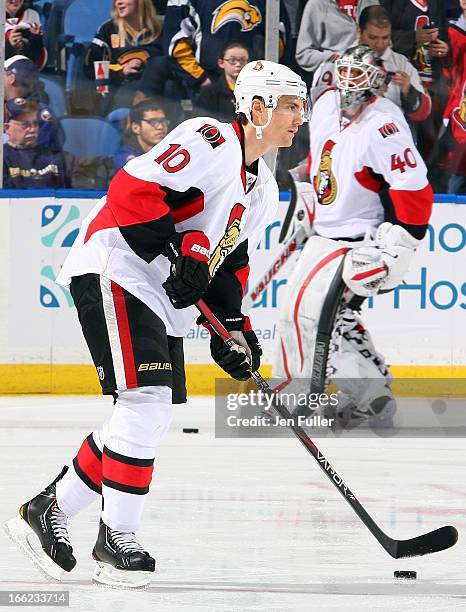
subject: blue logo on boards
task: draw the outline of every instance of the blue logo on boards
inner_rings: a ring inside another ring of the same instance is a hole
[[[63,248],[68,248],[72,246],[79,232],[81,221],[81,215],[78,207],[70,204],[57,205],[48,203],[41,211],[41,244],[48,249],[56,247]],[[41,307],[48,308],[73,307],[73,301],[68,289],[57,285],[55,281],[58,274],[52,264],[42,266],[40,273],[40,283],[39,296]]]

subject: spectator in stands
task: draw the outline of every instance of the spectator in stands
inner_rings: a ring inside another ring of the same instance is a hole
[[[44,46],[42,29],[39,14],[34,9],[23,7],[24,0],[6,0],[5,45],[5,57],[9,58],[18,54],[21,54],[31,59],[40,70],[45,66],[47,58],[47,53]]]
[[[357,43],[357,35],[356,24],[363,9],[368,6],[379,4],[378,0],[308,0],[303,13],[297,41],[296,54],[296,59],[301,69],[313,74],[323,62],[335,61],[343,51]]]
[[[110,74],[112,101],[112,108],[130,106],[137,87],[136,82],[141,78],[146,64],[150,58],[163,55],[161,36],[162,27],[157,17],[152,0],[113,0],[112,18],[101,26],[97,32],[91,44],[86,60],[88,75],[94,79],[94,61],[110,61]]]
[[[368,45],[380,56],[384,67],[389,74],[390,81],[384,95],[402,109],[408,119],[415,121],[424,121],[429,116],[431,109],[431,100],[429,95],[423,88],[419,74],[406,57],[394,51],[391,47],[391,22],[386,10],[380,6],[372,6],[364,9],[361,13],[359,20],[358,35],[360,43]]]
[[[392,24],[392,42],[394,51],[401,53],[410,59],[420,76],[424,87],[428,90],[432,101],[432,110],[427,120],[415,124],[415,137],[416,143],[429,169],[429,179],[435,191],[444,191],[446,187],[443,183],[444,173],[439,172],[439,160],[442,155],[439,145],[438,135],[442,125],[442,113],[447,100],[447,88],[442,73],[442,65],[448,56],[449,48],[447,42],[447,27],[443,0],[381,0],[381,5],[388,11]]]
[[[24,189],[39,188],[60,188],[69,186],[69,182],[64,155],[60,152],[53,152],[46,148],[38,145],[39,124],[38,115],[40,109],[38,104],[34,102],[26,102],[16,113],[10,116],[5,126],[5,131],[8,137],[8,141],[4,146],[4,162],[3,175],[5,188],[19,188]]]
[[[205,115],[214,117],[221,121],[228,122],[232,122],[236,114],[235,107],[235,100],[233,92],[238,75],[243,66],[247,64],[249,60],[249,55],[247,47],[240,42],[236,41],[232,41],[225,44],[222,49],[222,53],[218,61],[218,65],[222,72],[221,76],[216,79],[212,84],[202,87],[196,103],[196,116],[203,116]]]
[[[466,0],[458,0],[462,13],[458,19],[450,24],[448,28],[448,33],[450,44],[449,68],[446,70],[449,84],[449,93],[448,102],[444,110],[443,117],[444,124],[447,128],[446,138],[448,143],[448,154],[447,167],[449,171],[449,175],[447,188],[449,193],[466,194]]]
[[[247,48],[251,59],[258,59],[264,55],[265,26],[265,0],[243,0],[239,2],[232,0],[168,0],[164,23],[164,46],[167,54],[171,59],[180,80],[184,85],[188,96],[193,99],[197,96],[200,87],[209,85],[221,74],[217,61],[221,54],[224,43],[234,40],[241,41]],[[287,63],[286,33],[290,31],[288,16],[282,2],[280,2],[280,58],[283,63]]]
[[[134,158],[147,152],[158,143],[167,135],[169,123],[164,110],[160,105],[157,100],[150,99],[146,99],[133,106],[130,111],[128,131],[124,138],[124,143],[115,156],[115,169],[117,170],[124,166],[129,160]]]
[[[63,134],[59,122],[47,104],[41,101],[43,93],[39,79],[39,71],[31,60],[22,55],[16,55],[6,60],[4,66],[4,83],[5,117],[6,122],[10,116],[18,113],[27,101],[35,101],[39,103],[39,129],[38,144],[54,151],[61,150],[63,142]]]
[[[440,60],[448,55],[447,28],[443,0],[381,0],[380,4],[388,11],[392,25],[392,42],[394,50],[406,56],[411,61],[418,71],[424,85],[428,86],[437,79],[440,71]]]

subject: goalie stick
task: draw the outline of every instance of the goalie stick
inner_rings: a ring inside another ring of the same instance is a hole
[[[338,490],[357,515],[385,550],[394,558],[402,558],[420,556],[444,550],[453,546],[458,538],[458,532],[454,526],[445,526],[413,538],[404,540],[393,539],[383,532],[368,513],[326,458],[320,451],[305,431],[282,403],[262,376],[257,371],[252,373],[252,377],[258,388],[268,396],[273,398],[273,406],[277,413],[287,422],[288,426],[306,449],[311,454],[327,477]],[[199,310],[216,332],[228,346],[235,346],[235,341],[201,298],[196,304]]]

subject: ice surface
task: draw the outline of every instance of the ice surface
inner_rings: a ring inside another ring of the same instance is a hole
[[[157,559],[158,567],[150,588],[143,593],[102,589],[91,584],[93,564],[90,554],[97,533],[99,510],[96,504],[71,521],[70,533],[78,564],[61,585],[50,585],[1,532],[0,590],[70,590],[70,610],[93,610],[105,612],[176,611],[277,612],[311,610],[320,612],[347,611],[439,611],[466,610],[466,545],[462,535],[466,527],[466,454],[464,438],[408,439],[318,439],[318,445],[379,525],[392,537],[408,538],[446,524],[456,525],[461,537],[453,549],[425,557],[398,561],[389,557],[319,470],[315,462],[295,439],[214,439],[212,398],[193,398],[188,405],[177,407],[171,431],[158,453],[154,479],[138,538]],[[33,496],[57,475],[63,464],[71,460],[84,437],[112,411],[111,399],[91,397],[1,397],[0,461],[3,490],[0,518],[2,523],[16,513],[20,503]],[[392,578],[394,570],[417,570],[418,580],[400,582]],[[199,427],[200,434],[182,434],[182,427]]]

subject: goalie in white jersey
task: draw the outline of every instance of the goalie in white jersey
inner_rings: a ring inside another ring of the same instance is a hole
[[[277,358],[273,374],[289,380],[315,377],[319,359],[314,362],[317,333],[323,305],[339,269],[347,289],[344,296],[346,306],[337,313],[332,335],[327,338],[330,350],[325,382],[333,381],[340,391],[339,415],[344,424],[356,424],[362,420],[388,421],[396,406],[389,387],[391,378],[383,357],[377,353],[368,333],[357,314],[365,298],[394,288],[403,280],[417,247],[425,234],[432,209],[433,193],[427,179],[427,169],[413,142],[409,128],[400,109],[390,101],[377,95],[386,74],[369,46],[359,45],[347,50],[335,64],[335,85],[313,92],[314,103],[310,125],[310,185],[300,184],[308,206],[298,206],[287,236],[301,225],[310,237],[288,282],[287,300],[280,312],[280,353]]]
[[[44,492],[21,506],[19,517],[6,523],[10,534],[48,575],[56,578],[76,565],[67,531],[67,521],[94,500],[102,499],[103,509],[97,541],[92,554],[97,563],[93,580],[114,586],[141,587],[147,585],[156,562],[135,538],[152,476],[155,450],[169,427],[172,416],[172,404],[186,402],[182,338],[199,314],[194,304],[202,297],[242,347],[229,348],[216,334],[211,337],[211,357],[232,377],[245,381],[260,365],[261,348],[248,320],[240,311],[249,268],[248,261],[266,227],[274,218],[278,202],[278,186],[261,156],[274,147],[289,147],[300,125],[307,119],[306,86],[300,77],[284,66],[266,61],[256,61],[244,66],[234,86],[238,119],[231,125],[204,117],[184,121],[149,152],[128,162],[113,178],[108,192],[85,220],[57,281],[69,285],[104,394],[114,395],[115,409],[110,419],[86,438],[72,462]],[[34,555],[27,541],[32,530],[38,536],[45,555]]]

